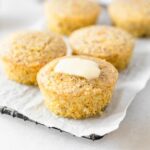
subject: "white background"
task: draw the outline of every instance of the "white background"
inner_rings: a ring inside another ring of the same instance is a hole
[[[150,148],[150,81],[146,88],[141,93],[137,95],[134,101],[129,108],[125,120],[121,124],[120,128],[112,133],[106,136],[102,139],[98,141],[92,141],[84,139],[71,136],[71,135],[50,129],[50,130],[42,126],[33,124],[29,122],[25,122],[19,119],[13,118],[9,116],[4,115],[0,115],[0,150],[29,150],[27,149],[35,150],[33,149],[40,150],[55,150],[59,149],[63,150],[76,150],[78,149],[95,150],[149,150]],[[40,19],[43,14],[42,6],[40,3],[36,3],[36,0],[0,0],[0,37],[2,37],[13,31],[29,26]]]

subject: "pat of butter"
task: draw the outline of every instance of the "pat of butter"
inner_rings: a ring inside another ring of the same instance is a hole
[[[91,60],[89,60],[82,58],[65,58],[61,60],[57,63],[57,64],[54,70],[55,72],[60,73],[66,73],[66,74],[78,76],[83,77],[87,79],[91,79],[98,78],[100,74],[100,70],[99,65],[95,62]]]

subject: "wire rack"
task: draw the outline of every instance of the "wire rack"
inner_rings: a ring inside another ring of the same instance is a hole
[[[31,119],[30,119],[22,114],[10,108],[6,107],[0,107],[0,113],[3,114],[9,115],[13,117],[14,119],[15,117],[23,120],[26,121],[32,122],[36,124],[37,125],[39,125],[46,126],[42,124]],[[81,137],[84,138],[89,139],[95,141],[93,140],[98,140],[104,137],[102,136],[101,136],[94,134],[90,134],[92,135],[86,136]],[[61,132],[66,132],[58,128],[54,127],[48,127],[49,129],[53,129],[57,130]],[[67,131],[66,133],[68,133]],[[75,136],[74,134],[73,136]]]

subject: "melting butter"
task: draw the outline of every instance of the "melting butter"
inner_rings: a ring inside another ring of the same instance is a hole
[[[89,80],[91,79],[98,78],[100,74],[100,70],[99,65],[95,62],[91,60],[89,60],[82,58],[73,58],[69,57],[71,58],[64,58],[59,61],[55,67],[54,71],[58,73],[63,73],[67,74],[72,75],[83,77]]]

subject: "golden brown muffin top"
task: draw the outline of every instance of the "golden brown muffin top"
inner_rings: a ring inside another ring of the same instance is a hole
[[[102,26],[94,25],[96,26],[92,26],[84,28],[74,31],[71,35],[69,40],[70,40],[71,47],[72,47],[75,54],[90,55],[97,57],[105,58],[105,57],[119,54],[120,53],[130,51],[132,50],[134,44],[132,36],[123,30],[121,29],[109,26]]]
[[[46,32],[33,31],[35,32],[27,32],[17,33],[11,36],[11,38],[7,39],[7,42],[4,42],[5,46],[1,45],[1,49],[2,53],[3,53],[2,58],[3,59],[10,61],[13,63],[31,66],[42,66],[48,62],[52,59],[63,56],[66,54],[66,46],[63,40],[60,36],[50,32],[46,33]]]
[[[95,2],[90,0],[49,0],[51,1],[47,1],[46,5],[48,10],[52,13],[56,15],[56,16],[63,17],[67,17],[65,18],[71,17],[75,18],[76,17],[78,18],[83,17],[87,17],[87,19],[89,15],[93,15],[98,14],[100,10],[100,6]]]
[[[143,19],[147,20],[148,18],[150,21],[150,0],[113,0],[111,4],[110,5],[109,10],[112,11],[112,9],[115,13],[116,11],[116,16],[121,15],[122,19],[126,18],[124,17],[132,18],[132,20],[138,19],[137,20]]]
[[[101,91],[102,87],[101,89],[102,86],[104,90],[110,88],[114,87],[118,77],[118,71],[109,63],[103,60],[97,58],[84,56],[65,56],[67,57],[58,58],[52,61],[42,68],[38,74],[38,82],[39,84],[44,86],[46,89],[61,95],[61,94],[65,95],[66,94],[71,94],[75,96],[78,95],[85,94],[89,94],[89,90],[90,92],[91,90],[96,93],[103,92]],[[89,80],[85,78],[73,75],[71,75],[63,73],[58,73],[54,71],[55,66],[56,66],[59,61],[60,60],[64,58],[81,58],[90,60],[94,61],[99,64],[99,65],[101,72],[98,78],[93,79]]]

